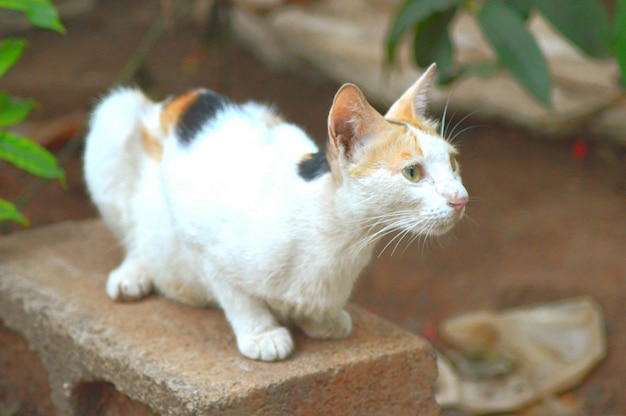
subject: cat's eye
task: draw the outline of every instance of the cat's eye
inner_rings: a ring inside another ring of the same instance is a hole
[[[449,158],[451,167],[453,172],[455,172],[458,170],[459,166],[454,155],[452,154],[450,154]]]
[[[402,173],[405,178],[412,182],[416,182],[420,180],[422,176],[422,172],[420,166],[415,164],[405,167],[402,171]]]

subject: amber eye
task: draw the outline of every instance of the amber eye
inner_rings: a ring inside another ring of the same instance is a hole
[[[457,162],[455,156],[451,154],[449,158],[451,167],[453,172],[455,172],[457,171],[459,167]]]
[[[405,167],[402,171],[402,173],[405,178],[412,182],[416,182],[419,181],[422,176],[422,174],[421,170],[419,166],[415,164]]]

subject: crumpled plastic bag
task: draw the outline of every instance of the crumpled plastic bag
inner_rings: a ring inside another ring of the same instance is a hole
[[[440,334],[443,340],[453,348],[446,355],[440,354],[438,359],[439,377],[437,382],[436,399],[442,407],[459,409],[475,414],[482,414],[512,411],[551,395],[574,387],[606,355],[606,342],[603,316],[600,308],[590,297],[582,297],[562,301],[506,310],[500,312],[484,311],[466,314],[447,320],[442,324]]]

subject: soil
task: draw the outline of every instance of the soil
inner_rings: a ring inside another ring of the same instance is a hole
[[[360,280],[353,297],[354,302],[438,344],[436,327],[444,319],[461,313],[488,308],[498,309],[587,295],[597,300],[605,313],[608,354],[601,364],[566,397],[590,415],[618,415],[626,413],[626,178],[624,150],[582,130],[577,136],[555,142],[534,133],[471,117],[456,130],[468,128],[455,142],[460,146],[464,181],[472,197],[464,220],[450,236],[410,245],[400,244],[395,253],[392,246],[375,259]],[[28,40],[28,47],[17,66],[0,79],[0,88],[18,96],[35,97],[39,104],[23,128],[45,138],[48,147],[62,157],[67,176],[66,190],[57,182],[43,182],[1,163],[0,167],[0,190],[3,198],[22,201],[22,210],[34,227],[66,220],[78,220],[97,216],[85,192],[81,171],[81,124],[97,97],[107,90],[117,77],[159,12],[157,2],[142,1],[104,0],[90,15],[66,21],[67,34],[63,36],[36,29],[18,34]],[[254,99],[274,103],[286,118],[304,127],[320,144],[325,140],[327,111],[338,85],[323,80],[270,72],[228,37],[218,44],[203,45],[202,32],[194,23],[181,23],[169,29],[148,56],[141,72],[141,80],[159,97],[204,85],[238,100]],[[44,369],[20,335],[0,326],[0,401],[8,405],[13,396],[19,403],[18,415],[52,415]],[[17,232],[21,227],[4,223],[3,232]],[[78,139],[67,140],[78,130]],[[460,113],[449,124],[461,119]]]

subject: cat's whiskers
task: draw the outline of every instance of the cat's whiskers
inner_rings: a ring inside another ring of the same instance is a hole
[[[420,239],[423,241],[427,239],[429,237],[420,233],[419,234],[415,234],[410,238],[402,252],[401,255],[405,255],[404,254],[409,247],[417,240]]]
[[[479,228],[480,226],[477,221],[476,221],[468,214],[468,210],[472,207],[473,207],[478,203],[484,203],[487,201],[479,197],[473,197],[473,196],[469,198],[469,204],[465,211],[463,216],[462,221],[465,221],[473,232],[474,228]]]
[[[454,142],[457,138],[458,137],[465,132],[471,130],[475,128],[486,127],[483,125],[472,125],[464,128],[455,134],[454,135],[454,136],[447,139],[450,143]],[[456,146],[458,149],[458,144]]]
[[[413,229],[419,225],[425,220],[419,219],[415,217],[415,212],[411,210],[406,211],[401,211],[394,214],[396,215],[390,215],[383,219],[388,223],[380,230],[373,236],[381,238],[395,231],[407,229]],[[385,232],[384,234],[381,234],[381,230]]]
[[[440,130],[440,135],[441,137],[445,137],[446,119],[447,112],[449,104],[450,98],[450,94],[449,94],[446,101],[443,112],[441,121]]]
[[[392,256],[393,256],[401,243],[407,235],[412,234],[411,231],[413,230],[409,229],[406,229],[397,235],[401,237],[399,238],[398,238],[396,243],[390,254]],[[397,238],[397,236],[393,238]]]
[[[377,226],[381,226],[386,223],[398,219],[406,218],[406,217],[415,215],[415,210],[403,210],[389,213],[385,213],[374,216],[362,218],[354,221],[360,231],[366,228],[369,235]],[[380,229],[377,233],[381,231]]]
[[[402,256],[406,251],[416,240],[420,240],[422,243],[422,255],[425,246],[427,242],[431,240],[431,236],[432,237],[436,235],[432,232],[436,227],[436,223],[430,223],[425,227],[427,228],[418,233],[414,233],[409,239],[406,245],[401,254]],[[394,248],[392,255],[401,242],[399,241]],[[405,233],[405,236],[409,234],[410,233]]]
[[[406,236],[412,234],[401,254],[402,256],[406,251],[416,240],[420,240],[422,243],[422,255],[427,242],[431,240],[430,236],[432,237],[437,235],[432,231],[438,226],[434,223],[428,224],[418,232],[412,232],[415,227],[419,226],[424,227],[423,221],[420,222],[415,224],[413,228],[408,228],[401,233],[402,237],[398,240],[391,254],[392,256],[403,240]]]
[[[406,218],[406,214],[401,216],[396,213],[393,215],[382,215],[372,218],[376,221],[371,224],[364,224],[363,228],[368,227],[367,231],[364,235],[355,245],[356,254],[360,252],[366,247],[387,235],[397,230],[399,220]],[[385,224],[379,220],[384,219],[388,220],[391,218],[395,219],[391,223]],[[377,226],[381,226],[381,228],[375,232],[372,232]]]
[[[396,227],[395,224],[389,224],[377,232],[372,234],[368,233],[360,240],[355,244],[355,251],[357,254],[367,247],[373,244],[380,239],[396,231]]]
[[[465,214],[462,220],[466,221],[467,222],[473,227],[474,227],[478,228],[479,226],[478,222],[473,219],[470,215],[466,214]]]
[[[442,127],[440,130],[440,136],[445,140],[449,142],[450,141],[446,138],[451,135],[450,132],[450,127],[452,123],[452,122],[457,114],[457,111],[454,111],[449,120],[445,120],[445,118],[442,122]],[[445,115],[447,118],[447,110],[448,102],[446,105]],[[458,125],[456,125],[451,129],[453,130]]]
[[[444,132],[441,136],[447,141],[450,142],[448,138],[451,137],[454,132],[454,131],[458,126],[467,116],[466,116],[459,121],[458,121],[452,126],[453,121],[456,115],[457,115],[457,111],[454,111],[454,112],[448,121],[448,124],[444,130]]]
[[[445,136],[441,136],[447,141],[450,143],[453,143],[460,133],[455,133],[456,131],[463,123],[465,121],[470,117],[476,114],[477,112],[478,111],[473,111],[467,114],[455,123],[453,127],[447,131]],[[465,129],[464,128],[461,132],[465,131]],[[452,122],[452,119],[449,121]]]
[[[365,219],[363,227],[368,227],[368,231],[363,238],[358,241],[355,245],[355,252],[358,253],[372,244],[389,235],[398,232],[395,236],[389,240],[377,256],[379,257],[395,242],[391,255],[395,253],[400,243],[404,240],[406,236],[413,233],[418,227],[423,226],[425,220],[416,218],[414,210],[404,210],[389,214],[385,214]],[[378,226],[382,227],[374,233],[370,232]]]
[[[426,249],[427,244],[429,245],[432,250],[432,244],[434,243],[434,239],[430,237],[432,237],[437,236],[433,233],[434,225],[432,225],[419,237],[423,237],[421,239],[421,255],[424,255],[424,253]]]
[[[391,256],[394,253],[398,243],[403,239],[406,234],[407,233],[411,231],[411,230],[406,228],[402,229],[398,229],[401,227],[397,227],[392,231],[398,231],[398,233],[392,238],[391,238],[379,253],[377,257],[380,258],[384,252],[393,242],[397,240],[397,241],[396,245],[392,251]]]
[[[361,222],[375,220],[384,219],[404,217],[410,215],[415,215],[415,209],[406,209],[404,210],[399,210],[387,213],[385,213],[361,219],[358,221]]]
[[[465,214],[462,220],[466,225],[467,223],[470,230],[472,237],[474,237],[474,230],[479,227],[479,224],[472,218],[467,214]]]

